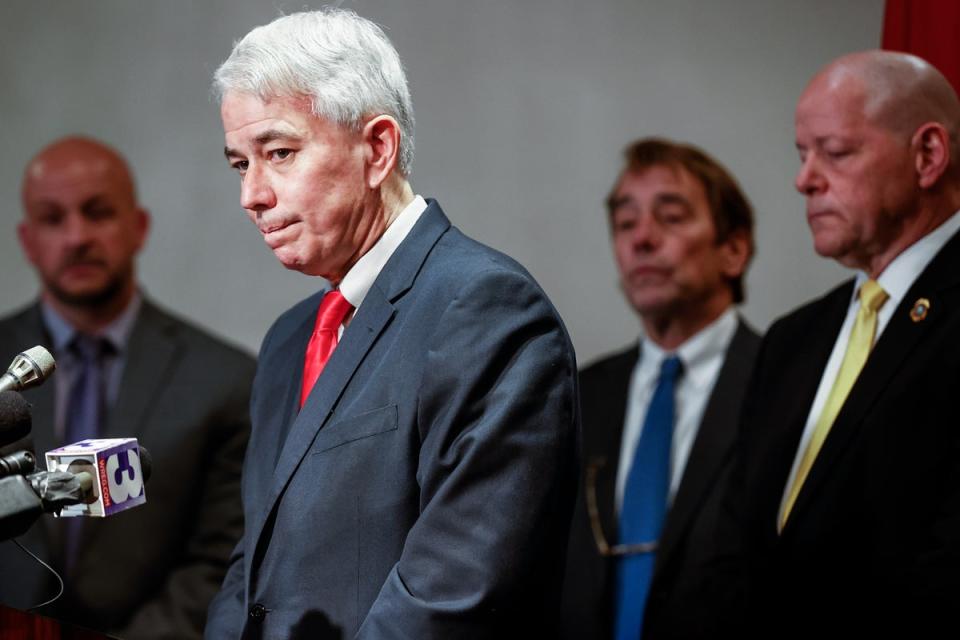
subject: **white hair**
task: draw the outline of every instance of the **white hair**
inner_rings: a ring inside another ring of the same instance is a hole
[[[219,100],[229,92],[249,93],[264,100],[274,97],[309,97],[314,114],[338,125],[360,129],[365,116],[385,114],[393,117],[399,124],[401,135],[398,171],[408,177],[412,166],[414,117],[406,77],[398,54],[380,27],[350,10],[327,7],[320,10],[287,15],[252,30],[235,45],[229,57],[215,72],[213,86]]]

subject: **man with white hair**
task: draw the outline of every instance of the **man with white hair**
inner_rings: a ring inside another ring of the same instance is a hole
[[[733,571],[743,580],[744,590],[734,591],[730,582],[715,583],[716,590],[741,596],[745,608],[727,608],[744,637],[934,637],[955,624],[955,610],[960,597],[960,441],[955,400],[960,384],[960,164],[960,102],[944,76],[918,57],[870,50],[841,57],[819,72],[803,91],[795,113],[796,141],[801,163],[795,183],[804,200],[816,252],[858,271],[853,279],[774,323],[764,338],[746,403],[726,520],[720,535]]]
[[[513,260],[460,234],[435,202],[416,197],[408,181],[413,153],[413,115],[405,77],[397,54],[379,27],[347,10],[330,9],[284,16],[244,37],[216,73],[229,164],[241,175],[241,204],[283,266],[330,281],[319,292],[282,314],[264,338],[251,406],[252,432],[243,485],[245,533],[209,615],[207,638],[267,637],[462,638],[548,634],[558,602],[567,532],[575,494],[578,419],[574,353],[560,318],[535,280]]]

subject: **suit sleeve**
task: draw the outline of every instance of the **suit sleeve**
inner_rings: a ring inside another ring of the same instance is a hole
[[[215,640],[239,638],[248,612],[244,609],[245,601],[245,587],[246,583],[244,550],[246,541],[246,532],[241,521],[241,535],[229,558],[227,571],[219,590],[209,605],[204,632],[204,638]],[[264,353],[268,353],[277,324],[275,322],[264,337],[259,351],[258,362],[262,362]],[[249,401],[245,407],[246,420],[249,424],[251,410],[257,400],[257,381],[255,378],[251,386]],[[255,452],[252,448],[248,448],[242,457],[244,461],[243,468],[250,468]],[[247,496],[246,476],[242,474],[240,492],[241,497]],[[258,377],[260,369],[256,370]]]
[[[474,277],[442,314],[428,345],[418,405],[418,418],[421,441],[417,478],[420,490],[420,515],[407,536],[399,562],[394,566],[356,637],[360,638],[488,638],[499,632],[543,633],[545,620],[555,620],[569,524],[576,491],[579,414],[576,396],[576,368],[572,348],[556,313],[542,292],[525,274],[498,271]]]
[[[208,605],[220,587],[233,549],[243,532],[243,515],[240,497],[240,481],[243,458],[249,434],[249,395],[253,369],[252,361],[244,358],[243,365],[236,367],[228,396],[212,418],[214,425],[210,430],[208,447],[210,463],[204,475],[203,484],[199,488],[197,519],[176,566],[171,569],[164,584],[155,597],[139,608],[125,629],[118,631],[120,637],[153,638],[199,638],[204,627]]]
[[[244,576],[243,539],[237,545],[230,559],[228,570],[220,590],[211,603],[207,618],[204,637],[211,640],[223,638],[239,638],[243,621],[246,614],[243,608],[244,604]]]

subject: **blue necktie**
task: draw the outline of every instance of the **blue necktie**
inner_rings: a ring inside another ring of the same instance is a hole
[[[65,443],[69,444],[86,439],[98,438],[100,432],[104,401],[104,392],[102,358],[108,347],[104,339],[78,333],[72,342],[70,348],[79,365],[69,398],[65,432]]]
[[[672,356],[662,361],[658,383],[647,410],[641,435],[627,479],[619,523],[619,544],[636,544],[656,542],[660,534],[666,512],[670,481],[670,459],[675,409],[674,391],[682,366],[678,357]],[[641,635],[645,605],[653,572],[655,554],[651,552],[620,556],[617,569],[616,617],[614,639],[619,640],[638,640]]]
[[[112,347],[105,339],[77,333],[69,348],[78,362],[77,374],[71,389],[67,409],[65,435],[65,443],[70,444],[86,439],[94,439],[100,436],[105,402],[102,359]],[[73,568],[79,555],[83,526],[81,517],[65,518],[64,547],[64,569],[69,573]]]

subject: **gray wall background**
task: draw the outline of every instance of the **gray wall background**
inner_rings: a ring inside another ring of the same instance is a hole
[[[827,61],[844,52],[878,46],[883,0],[674,0],[670,2],[635,0],[550,1],[348,0],[343,4],[385,26],[407,67],[417,120],[417,152],[412,180],[416,192],[437,198],[455,223],[472,236],[514,256],[540,280],[567,323],[582,362],[635,339],[639,323],[619,295],[602,201],[619,169],[621,148],[636,136],[663,135],[693,142],[715,155],[737,175],[757,211],[757,254],[748,279],[747,318],[759,327],[845,277],[844,270],[815,256],[793,179],[798,163],[793,143],[793,104],[809,77]],[[21,215],[19,189],[23,164],[40,148],[59,136],[80,131],[114,144],[128,157],[138,178],[141,201],[153,214],[152,236],[140,262],[141,280],[152,297],[254,351],[271,322],[282,310],[317,288],[318,281],[281,268],[239,206],[238,180],[224,162],[218,108],[209,93],[210,74],[229,53],[233,40],[277,15],[321,3],[301,1],[167,0],[163,2],[6,0],[0,7],[0,114],[4,157],[0,165],[0,190],[6,202],[0,224],[0,313],[17,307],[36,296],[37,281],[22,259],[14,228]]]

